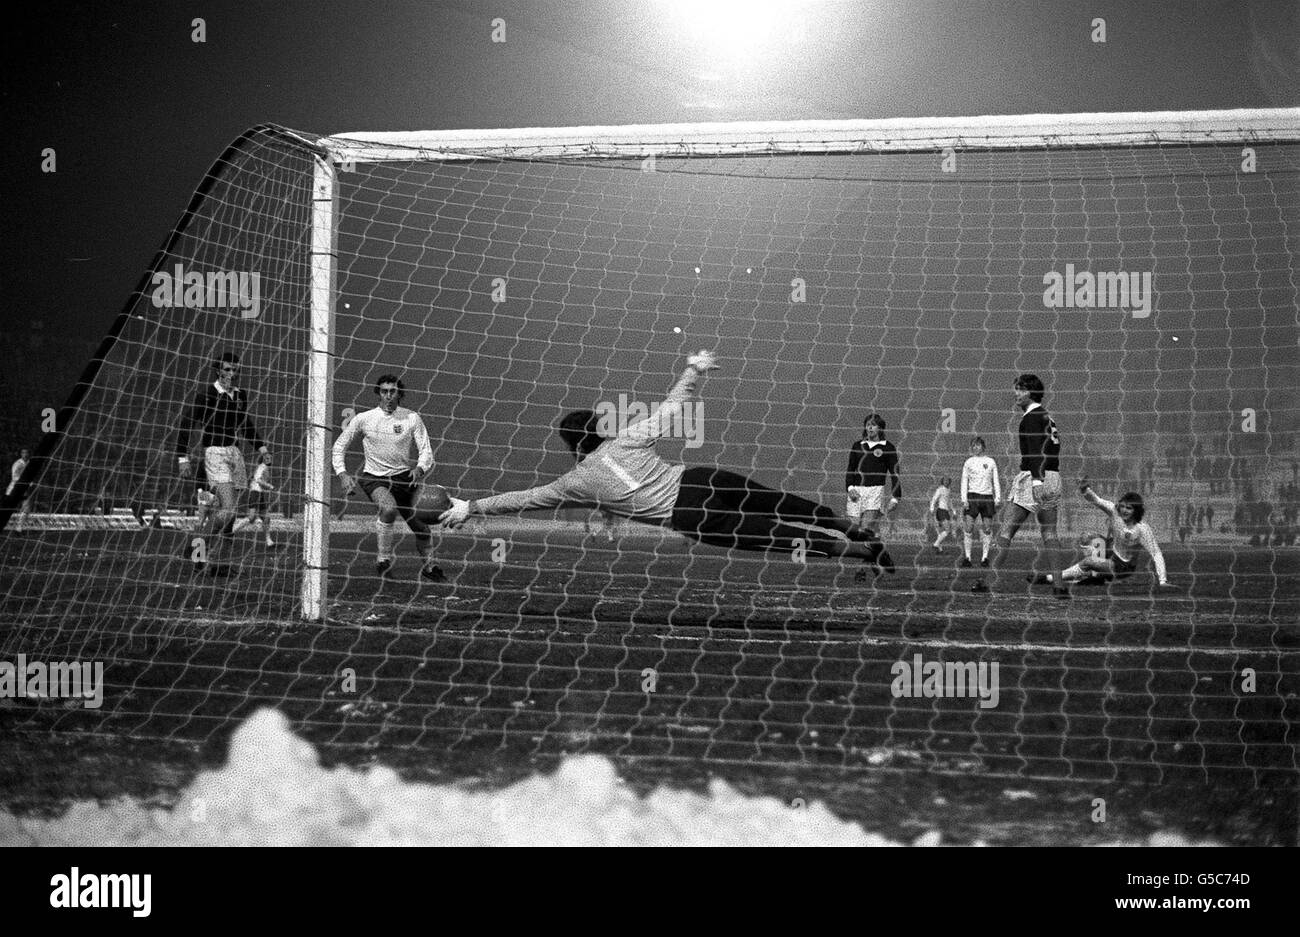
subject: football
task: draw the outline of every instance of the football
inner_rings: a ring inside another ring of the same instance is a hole
[[[446,489],[438,485],[426,485],[423,489],[416,509],[422,514],[426,513],[431,514],[435,517],[451,508],[452,504],[451,499]]]

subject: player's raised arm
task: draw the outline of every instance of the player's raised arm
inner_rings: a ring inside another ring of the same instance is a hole
[[[687,366],[671,389],[657,412],[625,428],[619,435],[619,439],[643,441],[656,439],[665,434],[674,419],[678,418],[683,404],[695,391],[700,376],[718,368],[714,354],[706,349],[689,357]]]
[[[1112,517],[1116,516],[1115,504],[1099,496],[1093,490],[1087,477],[1086,476],[1080,480],[1079,487],[1080,494],[1088,501],[1098,508]]]

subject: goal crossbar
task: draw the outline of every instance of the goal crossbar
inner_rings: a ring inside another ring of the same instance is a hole
[[[1283,142],[1300,140],[1300,108],[1228,110],[973,116],[834,121],[735,122],[506,129],[470,129],[422,132],[345,132],[318,140],[340,162],[385,162],[424,159],[448,160],[514,156],[537,158],[564,156],[622,158],[799,153],[914,152],[939,149],[978,150],[1231,142]]]

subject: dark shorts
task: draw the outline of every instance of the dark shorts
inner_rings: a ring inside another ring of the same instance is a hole
[[[249,509],[250,513],[260,513],[266,510],[268,503],[267,493],[259,491],[249,493]]]
[[[373,493],[379,489],[388,489],[399,508],[414,509],[420,487],[409,470],[408,471],[390,476],[376,476],[363,472],[358,478],[358,483],[366,494],[373,501]]]
[[[950,517],[950,511],[941,508],[935,510],[935,518],[937,523],[946,523]]]
[[[808,499],[762,485],[743,475],[725,469],[700,466],[686,469],[682,476],[680,490],[670,522],[672,528],[698,541],[723,548],[756,551],[792,552],[802,549],[813,555],[837,555],[844,542],[818,526],[842,531],[849,526],[828,508]]]
[[[1115,578],[1120,579],[1130,576],[1136,571],[1136,564],[1130,560],[1124,560],[1115,555],[1112,549],[1108,545],[1107,554],[1107,558],[1111,563]]]
[[[992,495],[972,493],[968,495],[965,516],[973,518],[984,518],[993,519],[995,515],[995,503]]]

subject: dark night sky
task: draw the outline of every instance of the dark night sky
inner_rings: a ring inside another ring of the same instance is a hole
[[[1297,4],[1286,2],[1004,2],[812,3],[774,26],[789,39],[763,42],[761,62],[716,70],[713,82],[698,78],[713,52],[666,3],[522,2],[402,2],[172,3],[43,4],[9,32],[4,92],[8,142],[0,161],[0,184],[9,234],[3,291],[11,328],[26,319],[103,331],[217,153],[244,128],[266,121],[315,132],[671,122],[698,120],[837,118],[1280,106],[1300,104]],[[1107,18],[1107,43],[1088,41],[1092,16]],[[39,155],[46,146],[57,150],[58,173],[42,174]],[[192,43],[189,23],[197,15],[207,20],[207,42]],[[490,19],[507,20],[508,42],[490,43]]]
[[[40,320],[46,348],[67,348],[68,355],[24,358],[57,406],[170,229],[202,175],[227,143],[251,125],[269,122],[316,133],[674,122],[1270,107],[1300,105],[1300,6],[1290,2],[984,2],[949,0],[802,4],[765,21],[752,3],[734,20],[690,20],[709,3],[516,2],[172,3],[46,3],[8,31],[4,92],[9,141],[0,158],[0,190],[8,232],[3,284],[5,333],[22,335]],[[757,30],[745,55],[732,55],[716,30]],[[1107,43],[1090,42],[1092,18],[1106,18]],[[58,173],[41,173],[41,150],[56,149]],[[490,42],[492,18],[506,19],[508,42]],[[206,20],[207,42],[191,42],[192,18]]]

